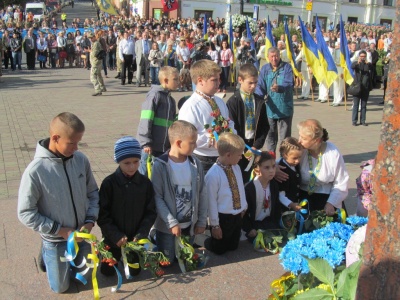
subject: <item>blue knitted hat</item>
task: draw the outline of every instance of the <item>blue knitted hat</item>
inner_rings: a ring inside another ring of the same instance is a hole
[[[127,158],[141,158],[141,148],[139,142],[134,138],[130,136],[125,136],[121,138],[115,143],[114,150],[114,160],[118,163]]]

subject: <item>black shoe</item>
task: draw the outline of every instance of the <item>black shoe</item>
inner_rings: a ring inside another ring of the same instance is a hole
[[[368,124],[364,122],[361,124],[364,126],[368,126]]]
[[[380,101],[382,102],[379,102],[379,104],[384,104],[384,101]]]
[[[116,77],[115,75],[115,79],[121,79],[120,73],[118,73]]]
[[[102,92],[97,92],[93,94],[91,95],[93,96],[98,96],[102,95]]]
[[[39,253],[37,262],[39,270],[43,272],[46,272],[47,271],[46,268],[43,258],[42,252],[43,248],[43,243],[42,241]]]
[[[353,121],[352,126],[358,126],[358,125],[355,121],[354,123]]]
[[[128,84],[132,84],[132,81],[128,81]]]
[[[121,82],[121,85],[125,85],[125,82]]]

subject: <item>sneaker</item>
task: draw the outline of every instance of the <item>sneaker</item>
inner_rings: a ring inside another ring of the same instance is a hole
[[[178,90],[178,92],[182,92],[182,88],[178,88],[177,92]]]
[[[46,269],[46,266],[43,259],[43,253],[42,255],[43,245],[43,241],[41,244],[40,250],[38,255],[38,259],[37,261],[38,267],[40,271],[44,272],[48,271]]]
[[[326,103],[328,101],[326,100],[320,100],[321,103]]]
[[[352,126],[358,126],[358,125],[355,121],[354,123],[353,121]]]
[[[97,92],[91,95],[94,96],[98,96],[102,95],[102,92],[100,91],[98,92]]]
[[[368,126],[368,124],[364,122],[361,124],[364,126]]]
[[[186,92],[189,90],[186,88],[184,88],[183,91]]]
[[[101,92],[107,92],[107,90],[104,86],[103,89],[102,88]]]
[[[333,107],[337,107],[341,105],[337,103],[333,103],[331,106]]]

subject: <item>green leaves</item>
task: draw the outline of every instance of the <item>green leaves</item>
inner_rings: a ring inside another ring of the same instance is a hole
[[[318,300],[329,300],[334,299],[334,295],[333,295],[327,291],[319,288],[315,288],[304,292],[295,296],[294,299],[297,300],[311,300],[309,299]]]
[[[334,283],[334,273],[331,267],[326,260],[322,259],[307,259],[308,265],[309,263],[309,268],[313,275],[323,283],[324,283],[332,287]]]
[[[358,261],[352,264],[347,268],[342,271],[339,277],[337,285],[337,296],[345,300],[350,300],[355,299],[357,285],[359,274],[360,269],[362,262],[361,260]]]

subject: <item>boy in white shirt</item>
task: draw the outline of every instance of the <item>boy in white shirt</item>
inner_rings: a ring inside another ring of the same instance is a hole
[[[209,250],[217,254],[222,254],[230,250],[237,250],[241,235],[242,218],[247,208],[247,204],[241,171],[238,163],[242,156],[244,147],[244,142],[241,137],[232,133],[224,133],[220,135],[217,145],[219,156],[217,161],[211,168],[205,177],[205,181],[208,197],[209,215],[212,237],[205,241],[205,247]]]
[[[179,112],[178,119],[187,121],[194,125],[198,131],[197,138],[197,146],[193,154],[201,161],[205,174],[218,158],[218,152],[214,145],[215,141],[207,131],[203,125],[212,123],[215,117],[211,115],[214,111],[213,106],[218,106],[218,112],[224,119],[228,120],[228,125],[235,134],[234,123],[229,118],[229,112],[225,103],[222,99],[213,96],[218,91],[221,68],[215,62],[208,60],[201,60],[194,63],[190,70],[191,79],[196,85],[196,90],[188,100],[183,105]]]

